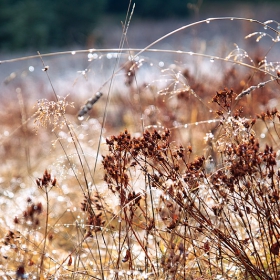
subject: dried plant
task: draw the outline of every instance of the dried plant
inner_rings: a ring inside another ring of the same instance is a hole
[[[269,61],[269,52],[263,55],[254,52],[250,54],[237,46],[224,56],[210,55],[188,51],[150,49],[157,43],[190,27],[225,20],[247,24],[255,23],[266,30],[251,33],[246,38],[270,38],[274,44],[279,42],[279,28],[274,28],[275,21],[260,22],[256,20],[240,18],[213,18],[190,24],[169,33],[142,49],[123,49],[134,6],[125,21],[119,49],[68,52],[73,56],[86,54],[89,64],[87,70],[79,71],[74,86],[78,85],[80,73],[84,78],[82,84],[91,81],[94,66],[102,70],[108,61],[113,61],[113,71],[98,89],[90,84],[86,99],[74,96],[67,88],[66,97],[59,97],[48,74],[52,69],[44,65],[48,55],[38,55],[43,65],[43,74],[48,76],[53,96],[38,100],[35,114],[24,98],[24,82],[16,87],[16,92],[20,93],[20,112],[16,111],[14,103],[7,102],[7,115],[1,115],[3,123],[0,138],[3,167],[0,175],[1,201],[5,215],[1,221],[1,247],[0,274],[3,279],[173,279],[205,280],[224,279],[279,279],[280,220],[279,195],[280,177],[279,164],[280,114],[277,105],[279,98],[279,61]],[[208,63],[215,66],[215,79],[210,70],[199,74],[190,67],[194,57],[208,60],[197,66],[202,70]],[[164,61],[155,62],[152,53],[177,56],[171,65]],[[5,86],[11,86],[20,76],[14,73],[5,80]],[[51,128],[46,133],[38,127]],[[9,64],[19,60],[1,61]],[[31,119],[37,133],[35,138]],[[223,62],[217,67],[215,61]]]
[[[58,128],[62,129],[65,124],[66,126],[66,122],[63,118],[65,114],[67,106],[74,107],[74,103],[73,102],[69,103],[66,99],[66,97],[62,98],[61,96],[57,101],[50,101],[46,99],[38,100],[37,106],[36,117],[34,122],[37,127],[45,127],[52,126],[53,131],[57,128]]]

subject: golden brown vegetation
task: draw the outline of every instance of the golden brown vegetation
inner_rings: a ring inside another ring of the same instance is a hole
[[[151,59],[143,56],[144,49],[134,58],[130,53],[113,53],[121,66],[87,102],[67,92],[64,97],[59,97],[49,75],[51,68],[43,67],[51,89],[50,97],[39,100],[36,108],[25,101],[23,90],[32,83],[23,79],[15,84],[19,103],[6,103],[1,112],[1,210],[3,214],[0,227],[1,237],[0,271],[3,279],[207,279],[279,279],[280,219],[279,121],[280,113],[277,107],[279,98],[279,64],[259,55],[250,60],[247,53],[238,48],[226,58],[216,57],[225,63],[217,71],[219,77],[203,74],[199,78],[185,65],[173,64],[157,72],[159,76],[143,82],[138,81],[141,70],[152,71]],[[280,33],[268,25],[276,43]],[[98,59],[105,58],[89,49],[89,60],[96,54]],[[122,85],[121,90],[114,87],[113,78]],[[267,27],[267,23],[258,23]]]

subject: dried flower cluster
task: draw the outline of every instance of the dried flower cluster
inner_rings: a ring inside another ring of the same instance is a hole
[[[40,178],[36,179],[36,182],[39,189],[43,189],[46,190],[48,188],[55,187],[57,183],[56,178],[53,178],[52,180],[51,174],[47,171],[49,170],[45,170],[44,174],[43,174],[42,178]]]
[[[35,124],[38,128],[40,127],[44,127],[51,126],[54,131],[57,127],[61,129],[66,123],[66,122],[64,118],[66,111],[67,106],[74,107],[74,106],[73,102],[69,103],[66,99],[67,98],[57,97],[60,98],[56,101],[50,101],[46,99],[42,99],[37,102],[37,106],[38,108],[36,114]]]
[[[124,220],[131,227],[139,225],[141,220],[148,234],[153,235],[159,250],[161,240],[164,234],[177,242],[165,244],[166,249],[160,253],[162,257],[161,263],[163,271],[178,277],[183,275],[188,263],[192,260],[203,270],[203,262],[199,261],[205,253],[216,257],[208,260],[208,267],[216,267],[217,261],[221,263],[221,268],[227,269],[230,262],[245,269],[250,277],[259,277],[263,279],[271,279],[278,274],[279,233],[280,229],[278,208],[280,175],[276,168],[276,155],[272,147],[266,146],[262,152],[259,143],[252,128],[256,121],[249,121],[240,116],[243,111],[239,110],[234,116],[227,117],[222,114],[218,114],[221,118],[220,124],[221,130],[220,142],[224,142],[224,149],[220,151],[223,161],[223,167],[208,174],[205,169],[205,158],[201,156],[190,162],[191,147],[176,146],[170,142],[170,131],[166,131],[160,134],[156,130],[152,132],[146,131],[142,137],[134,138],[126,131],[118,136],[113,136],[106,141],[109,148],[109,155],[104,157],[103,164],[106,172],[105,179],[111,192],[118,196],[121,209],[123,210]],[[137,195],[132,190],[132,183],[129,175],[132,169],[139,169],[147,180],[148,186]],[[213,100],[226,112],[231,111],[231,102],[233,98],[233,92],[225,90],[219,93]],[[152,190],[159,190],[161,194],[157,203],[153,201],[155,212],[148,211],[144,205],[148,205],[147,194]],[[137,216],[137,223],[131,219],[138,208],[142,213]],[[141,240],[140,248],[145,248],[145,241]],[[145,198],[143,202],[139,205],[140,198]],[[176,247],[181,248],[178,252],[174,251]],[[156,219],[154,215],[159,215],[160,220]],[[133,211],[126,212],[134,207]]]
[[[87,230],[84,236],[85,239],[89,237],[93,237],[93,236],[92,232],[96,232],[101,231],[106,221],[104,217],[104,215],[102,211],[104,208],[102,204],[102,200],[100,196],[96,193],[93,198],[91,198],[85,197],[84,201],[81,204],[81,210],[87,214],[86,223],[88,229]]]

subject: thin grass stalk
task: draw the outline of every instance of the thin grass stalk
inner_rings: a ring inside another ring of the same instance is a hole
[[[48,194],[49,190],[46,188],[49,186],[45,186],[44,191],[45,189],[46,201],[46,217],[45,222],[44,237],[42,253],[39,269],[38,276],[39,279],[43,279],[44,277],[44,267],[43,269],[44,264],[44,260],[46,252],[46,245],[48,229],[49,217],[49,198]]]
[[[75,139],[71,129],[70,128],[67,120],[66,119],[64,115],[63,115],[67,128],[73,141],[74,146],[76,151],[77,151],[77,155],[81,165],[82,170],[84,175],[84,179],[86,184],[86,189],[88,194],[88,198],[90,198],[90,192],[86,174],[85,173],[84,165],[83,165],[81,157],[77,147],[76,140],[78,141],[78,139]],[[101,268],[102,279],[104,280],[105,278],[104,279],[103,267],[100,248],[99,242],[96,231],[95,230],[95,235],[98,249],[99,255],[100,264]],[[47,71],[45,71],[47,76],[53,92],[57,101],[59,100],[50,78]],[[43,65],[45,69],[47,69],[41,56],[40,55],[39,51],[38,53],[41,59]],[[81,184],[79,184],[83,192],[86,198],[85,193],[83,189]],[[65,153],[68,160],[69,160],[67,153]],[[74,174],[76,174],[72,167],[72,163],[71,166],[71,167],[74,172]],[[60,140],[59,141],[62,147],[63,146]],[[89,202],[89,207],[91,207],[91,205]],[[94,212],[94,211],[92,208],[91,210]],[[77,175],[75,175],[76,177],[77,179]],[[64,148],[63,149],[65,152]]]

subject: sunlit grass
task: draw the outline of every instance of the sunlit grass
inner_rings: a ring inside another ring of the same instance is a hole
[[[279,40],[278,23],[271,21],[262,23],[256,20],[239,18],[212,18],[184,26],[164,36],[143,49],[123,49],[130,19],[128,15],[119,49],[95,49],[46,54],[2,61],[0,67],[26,61],[28,66],[23,70],[16,69],[6,78],[2,87],[6,95],[1,108],[0,150],[2,161],[0,178],[2,219],[0,230],[2,239],[0,267],[2,279],[122,279],[278,279],[279,253],[279,131],[280,114],[277,109],[279,92],[279,61],[270,61],[269,50],[260,56],[241,49],[237,45],[225,56],[204,54],[192,51],[151,49],[156,43],[193,26],[219,21],[242,21],[248,24],[257,24],[262,30],[247,35],[248,39],[256,35],[257,45],[267,36],[275,48]],[[70,66],[64,77],[55,74],[55,60],[63,55],[87,62],[86,68],[72,71]],[[160,60],[153,58],[153,53],[163,56]],[[263,30],[270,33],[264,37]],[[197,66],[197,57],[202,59]]]

